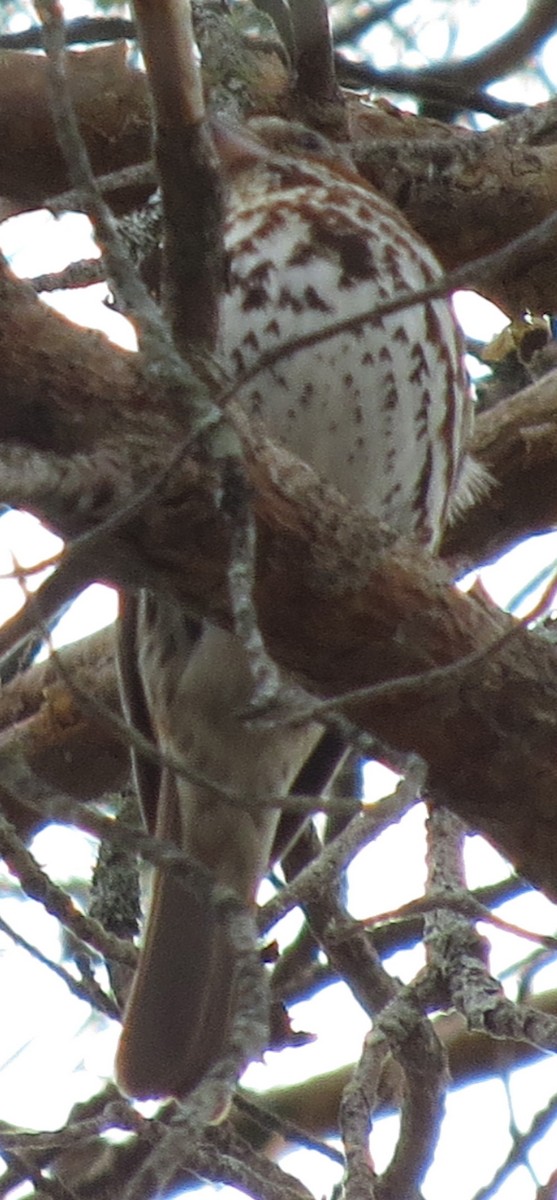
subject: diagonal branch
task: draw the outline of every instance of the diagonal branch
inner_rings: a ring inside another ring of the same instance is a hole
[[[258,545],[256,596],[260,628],[274,660],[299,676],[318,696],[340,696],[348,690],[455,662],[473,651],[490,648],[513,622],[475,598],[454,592],[444,569],[402,543],[386,554],[384,537],[373,522],[319,482],[310,470],[243,423],[238,414],[248,472],[255,493]],[[483,660],[463,679],[456,673],[421,695],[377,697],[354,706],[348,716],[401,752],[415,751],[429,763],[431,785],[466,823],[488,835],[527,877],[556,894],[557,880],[552,846],[557,830],[557,760],[556,651],[534,635],[518,630],[511,642]],[[19,450],[65,446],[68,464],[78,448],[94,453],[99,439],[126,463],[138,488],[165,468],[181,439],[181,422],[167,395],[153,385],[147,394],[136,357],[117,351],[95,335],[83,334],[44,309],[31,292],[7,278],[0,303],[7,319],[0,321],[0,376],[6,400],[0,423],[5,449],[16,434]],[[231,531],[215,507],[213,472],[186,450],[170,480],[118,536],[134,559],[137,582],[157,579],[192,610],[224,623],[230,621],[227,570]],[[75,531],[75,508],[64,512],[54,492],[34,509],[64,535]],[[110,556],[105,566],[96,558],[97,577],[112,579],[119,564]],[[534,413],[536,396],[544,395],[548,414],[552,384],[547,382],[528,399]],[[508,437],[519,400],[511,401]],[[483,507],[484,517],[496,501],[490,498]],[[83,373],[85,348],[91,369]],[[555,513],[549,496],[546,518]],[[554,460],[546,466],[555,478]]]
[[[176,344],[183,348],[214,345],[219,325],[219,304],[224,285],[225,263],[223,240],[223,189],[216,155],[206,123],[199,62],[196,57],[190,0],[135,0],[134,9],[153,100],[155,131],[155,148],[163,202],[163,298]]]

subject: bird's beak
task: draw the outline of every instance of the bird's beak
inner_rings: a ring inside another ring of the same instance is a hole
[[[231,172],[248,167],[268,158],[268,150],[244,128],[230,124],[218,117],[211,117],[209,123],[218,156],[225,174]]]

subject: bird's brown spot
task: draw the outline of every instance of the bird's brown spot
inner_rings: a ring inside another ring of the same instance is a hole
[[[264,333],[270,336],[276,337],[280,337],[280,327],[278,321],[275,319],[273,319],[267,323],[264,328]]]
[[[424,389],[422,393],[420,402],[415,412],[416,437],[420,441],[428,432],[428,414],[431,403],[431,394],[428,389]]]
[[[410,382],[415,383],[420,383],[424,375],[429,375],[429,369],[426,357],[421,343],[417,342],[412,346],[411,353],[411,360],[414,364],[409,376]]]
[[[331,307],[317,292],[313,285],[307,285],[304,291],[304,300],[310,309],[324,313],[329,313],[332,311]]]
[[[306,241],[297,243],[287,260],[287,266],[297,267],[306,265],[316,256],[310,242]]]
[[[267,306],[269,299],[267,290],[262,286],[254,286],[246,289],[242,305],[242,311],[247,312],[262,309]]]
[[[281,309],[288,309],[297,314],[304,312],[304,304],[302,299],[294,294],[288,286],[284,285],[280,290],[278,301],[278,307]]]
[[[399,401],[399,394],[397,386],[394,383],[386,389],[383,395],[381,407],[384,412],[393,411],[397,408]]]
[[[257,352],[259,349],[259,342],[257,337],[254,331],[250,330],[244,337],[242,341],[242,345],[247,349],[250,348]]]

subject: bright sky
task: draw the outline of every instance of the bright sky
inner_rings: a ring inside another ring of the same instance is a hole
[[[111,1073],[118,1027],[91,1014],[88,1006],[68,995],[66,987],[0,932],[2,963],[2,1019],[0,1029],[0,1120],[13,1120],[31,1128],[55,1128],[63,1123],[72,1104],[91,1095]],[[500,1081],[451,1094],[440,1148],[423,1190],[426,1200],[446,1200],[449,1179],[451,1200],[467,1200],[487,1181],[510,1147],[508,1098]],[[313,1001],[293,1006],[293,1026],[315,1032],[317,1040],[304,1048],[266,1055],[266,1063],[250,1067],[244,1082],[261,1090],[325,1071],[358,1057],[368,1021],[343,984],[324,989]],[[350,908],[356,917],[393,908],[423,893],[423,812],[417,808],[360,856],[349,874]],[[42,211],[6,222],[0,228],[0,245],[22,277],[55,270],[93,252],[86,219],[73,215],[57,221]],[[504,605],[543,567],[557,560],[557,533],[530,541],[481,576],[497,603]],[[94,862],[95,844],[69,828],[45,830],[35,841],[34,852],[51,875],[60,882],[89,876]],[[462,22],[452,53],[469,55],[509,28],[520,18],[525,6],[518,0],[468,0],[457,7],[469,10],[470,20]],[[7,872],[0,874],[0,911],[4,919],[56,961],[60,955],[60,927],[36,904],[21,900]],[[13,552],[21,565],[28,565],[53,554],[60,543],[26,514],[10,513],[0,521],[0,574],[10,572]],[[557,1088],[557,1066],[553,1058],[512,1074],[509,1084],[515,1120],[522,1129]],[[101,284],[82,293],[56,294],[48,299],[74,320],[99,328],[131,348],[134,339],[126,323],[102,305],[106,291]],[[115,595],[97,584],[76,602],[54,633],[56,646],[114,620]],[[442,24],[432,24],[430,17],[447,9],[435,0],[421,1],[404,6],[398,19],[409,26],[418,14],[423,23],[417,51],[426,58],[445,53]],[[319,1155],[297,1150],[286,1156],[285,1167],[298,1175],[316,1195],[329,1194],[339,1171]],[[470,336],[487,339],[505,325],[504,317],[488,303],[463,294],[455,298],[459,317]],[[499,914],[540,932],[554,932],[557,912],[542,896],[532,895],[504,906]],[[471,838],[467,855],[470,887],[502,877],[508,870],[498,855],[479,838]],[[517,937],[491,931],[493,971],[503,970],[529,956],[532,945]],[[536,1190],[531,1175],[521,1165],[497,1194],[500,1200],[532,1200]],[[379,1122],[372,1138],[372,1149],[379,1171],[387,1163],[396,1135],[395,1118]],[[532,1164],[543,1180],[555,1166],[555,1133],[540,1141],[532,1155]],[[390,792],[396,780],[376,763],[366,769],[366,790],[369,798]],[[388,970],[409,981],[421,964],[421,949],[392,956]],[[6,619],[22,601],[18,584],[0,580],[0,619]],[[390,65],[392,48],[388,33],[377,31],[372,50],[379,66]],[[296,913],[276,928],[279,939],[289,940],[298,920]],[[555,969],[547,967],[536,980],[540,989],[556,986]],[[546,54],[546,67],[557,72],[557,37]],[[70,16],[84,9],[84,4],[65,5]],[[218,1193],[225,1200],[239,1193],[224,1187]]]

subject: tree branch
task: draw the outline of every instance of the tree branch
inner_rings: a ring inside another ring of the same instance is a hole
[[[249,428],[241,413],[234,414],[243,441],[249,478],[255,490],[259,548],[256,598],[262,631],[274,659],[323,697],[450,663],[483,648],[487,656],[466,675],[454,674],[422,694],[370,699],[350,707],[349,717],[401,752],[416,751],[430,764],[430,784],[467,823],[487,834],[531,880],[557,895],[557,879],[551,845],[557,823],[555,650],[521,628],[496,655],[486,652],[513,623],[473,598],[452,591],[444,569],[400,542],[388,556],[374,523],[316,480],[311,471]],[[137,360],[48,313],[48,323],[62,330],[51,367],[61,385],[54,389],[41,335],[42,307],[33,294],[13,283],[5,288],[12,304],[0,326],[0,344],[13,335],[7,354],[0,355],[0,373],[12,435],[15,426],[23,453],[27,427],[20,417],[22,362],[26,385],[23,404],[41,409],[46,394],[51,400],[43,422],[36,416],[30,435],[48,445],[95,439],[86,397],[75,388],[76,380],[94,378],[97,439],[110,430],[111,453],[127,454],[132,481],[162,474],[181,439],[179,416],[151,388],[148,423],[138,396]],[[228,622],[227,531],[214,507],[211,476],[185,451],[171,479],[117,540],[121,549],[117,562],[108,544],[106,578],[113,578],[128,549],[135,559],[135,581],[160,579],[191,609]],[[67,537],[76,523],[73,507],[65,513],[55,489],[33,508]],[[15,354],[13,336],[18,320],[18,295],[28,316],[33,317],[38,339],[29,339],[29,324],[24,325],[21,354]],[[102,542],[95,550],[96,577],[102,578]],[[91,371],[83,374],[83,346],[92,354]],[[549,395],[547,379],[530,397]],[[119,378],[118,405],[114,405],[115,378]],[[85,402],[83,428],[77,419]],[[511,414],[521,401],[513,397]],[[26,506],[21,490],[17,503]]]
[[[398,204],[448,268],[461,264],[535,226],[556,208],[554,125],[555,100],[522,114],[485,135],[447,128],[438,122],[421,120],[382,104],[373,107],[349,96],[344,107],[332,105],[325,129],[334,135],[347,119],[358,167],[369,180]],[[0,74],[0,177],[2,181],[1,216],[42,205],[68,185],[46,101],[44,59],[5,51]],[[68,56],[69,85],[95,173],[101,176],[128,164],[147,161],[151,152],[150,120],[146,77],[128,66],[120,45]],[[529,307],[541,311],[557,310],[557,287],[552,266],[555,237],[538,254],[529,256],[487,286],[484,292],[511,313]],[[257,43],[242,48],[243,59],[233,68],[245,83],[238,112],[301,112],[294,83],[281,63],[278,71]],[[215,40],[225,38],[222,23],[203,27],[204,52],[214,93],[225,87],[227,66],[218,55],[210,56]],[[150,189],[140,182],[111,194],[111,205],[139,204]],[[540,129],[540,111],[547,115],[543,135]],[[129,115],[125,123],[121,121],[122,110]]]
[[[219,325],[220,300],[223,293],[226,267],[223,241],[224,197],[218,161],[206,122],[199,64],[195,58],[191,6],[186,0],[165,0],[154,5],[150,0],[135,0],[134,7],[153,100],[155,131],[155,147],[162,198],[163,222],[163,255],[162,298],[176,345],[183,348],[214,347]]]

